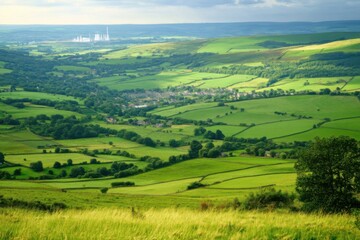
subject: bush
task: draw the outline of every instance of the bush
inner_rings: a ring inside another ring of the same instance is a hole
[[[203,187],[207,186],[206,185],[199,182],[195,182],[191,183],[190,185],[188,185],[187,189],[189,190],[198,188]]]
[[[299,154],[299,158],[295,166],[298,175],[297,180],[296,187],[300,200],[304,202],[303,209],[307,211],[341,212],[348,211],[359,206],[360,203],[356,197],[360,190],[360,149],[356,140],[348,137],[334,137],[330,138],[315,138],[315,143]]]
[[[295,199],[295,195],[282,192],[281,190],[277,191],[273,188],[266,188],[259,191],[261,192],[255,193],[250,193],[250,194],[245,200],[243,204],[243,208],[248,210],[255,209],[265,209],[284,208],[291,207],[293,204]]]
[[[43,170],[43,165],[41,161],[36,161],[38,162],[30,163],[30,168],[35,171],[38,172],[44,171]]]
[[[115,182],[111,183],[111,186],[114,187],[122,187],[133,186],[136,184],[133,182],[127,181],[125,182]]]
[[[108,192],[108,188],[104,187],[106,188],[101,188],[100,191],[101,193],[106,194]]]
[[[53,168],[56,168],[57,169],[62,167],[61,163],[57,161],[56,161],[53,166]]]

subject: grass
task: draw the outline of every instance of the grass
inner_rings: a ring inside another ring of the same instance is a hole
[[[198,52],[209,52],[221,54],[225,54],[237,52],[248,52],[263,51],[268,49],[259,45],[259,44],[267,41],[284,42],[289,44],[302,45],[308,44],[314,42],[333,41],[341,39],[351,39],[360,37],[358,33],[322,33],[318,34],[305,34],[291,35],[269,36],[235,37],[225,38],[210,40],[199,49]]]
[[[260,138],[265,136],[268,138],[274,138],[293,134],[309,130],[313,128],[313,125],[319,123],[319,120],[307,120],[295,120],[278,122],[267,124],[255,126],[250,128],[239,134],[235,135],[235,137],[252,138]]]
[[[1,112],[2,111],[8,113],[6,114],[10,114],[15,118],[23,118],[34,117],[41,114],[45,114],[49,116],[53,115],[58,114],[62,115],[66,117],[71,116],[81,117],[83,115],[78,113],[64,110],[60,110],[50,107],[39,105],[31,104],[27,104],[26,103],[25,108],[20,109],[3,103],[0,103]]]
[[[255,76],[251,75],[233,75],[226,77],[217,79],[209,80],[196,81],[194,84],[201,88],[216,88],[221,87],[219,88],[224,88],[237,84],[241,82],[249,81],[251,79],[256,78]]]
[[[70,100],[77,101],[81,103],[82,101],[73,97],[63,95],[38,92],[17,91],[16,91],[14,92],[0,92],[0,98],[7,99],[5,98],[20,99],[27,98],[35,100],[45,99],[55,101],[61,101]]]
[[[109,77],[90,80],[99,84],[99,85],[108,87],[112,89],[121,90],[132,89],[136,89],[140,88],[143,89],[166,88],[170,86],[174,86],[185,85],[198,81],[203,80],[218,79],[228,76],[223,74],[192,72],[188,70],[176,70],[174,71],[165,71],[158,74],[130,79],[118,76]]]
[[[230,88],[237,89],[245,91],[249,91],[258,89],[266,87],[266,83],[267,83],[269,79],[263,78],[256,78],[249,81],[239,83],[231,86]]]
[[[157,209],[139,210],[134,213],[129,209],[115,209],[70,210],[53,213],[47,213],[14,209],[3,209],[0,214],[2,224],[0,228],[0,238],[5,240],[12,239],[93,239],[99,238],[106,239],[116,239],[120,236],[124,239],[309,239],[313,238],[326,239],[355,239],[360,237],[359,233],[354,226],[352,217],[348,215],[329,215],[277,212],[209,211],[199,211],[172,208],[156,210]],[[33,223],[36,218],[36,224]]]
[[[295,186],[296,178],[296,174],[294,173],[288,173],[286,174],[275,174],[260,176],[254,176],[242,178],[240,178],[228,181],[225,181],[221,183],[214,185],[210,186],[210,188],[230,189],[245,188],[257,188],[270,185],[281,186]]]
[[[360,76],[356,76],[347,83],[342,90],[347,91],[359,91],[360,89]]]
[[[55,66],[54,69],[60,71],[68,71],[84,73],[85,72],[90,72],[91,70],[91,69],[87,67],[77,66],[72,66],[64,65],[62,66]]]
[[[213,184],[218,182],[227,181],[225,180],[240,178],[249,177],[268,174],[275,174],[283,172],[295,172],[294,165],[294,163],[289,163],[283,162],[285,163],[278,164],[264,165],[260,165],[249,168],[236,171],[229,172],[210,175],[206,177],[202,180],[202,183],[207,184]],[[236,185],[233,186],[236,187]],[[246,178],[245,181],[247,180]]]
[[[283,142],[304,141],[310,141],[312,140],[316,137],[326,138],[336,136],[348,136],[352,138],[359,139],[360,139],[360,132],[358,131],[349,130],[342,128],[338,129],[334,128],[327,128],[325,123],[324,125],[319,128],[313,130],[305,133],[302,133],[291,136],[284,137],[276,139],[277,142]]]
[[[298,91],[310,90],[315,91],[320,91],[321,89],[328,88],[333,91],[337,89],[337,88],[341,88],[345,86],[352,78],[350,77],[331,77],[327,78],[307,78],[289,79],[285,79],[278,82],[270,87],[260,89],[259,91],[274,89],[275,90],[280,88],[281,89],[286,90],[295,89]]]
[[[72,159],[73,160],[73,164],[77,164],[85,162],[90,162],[90,159],[95,158],[99,161],[102,162],[112,162],[112,160],[110,160],[105,157],[92,157],[85,155],[77,153],[58,154],[54,153],[50,153],[46,154],[34,154],[28,155],[30,154],[18,155],[7,155],[5,160],[14,164],[19,164],[27,166],[30,166],[30,163],[40,161],[42,161],[44,167],[52,167],[56,161],[62,163],[60,164],[66,163],[68,159]]]

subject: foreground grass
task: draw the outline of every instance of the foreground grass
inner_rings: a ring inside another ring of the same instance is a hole
[[[172,209],[151,209],[143,211],[133,211],[129,209],[72,210],[50,213],[12,209],[0,209],[0,239],[125,239],[360,239],[360,231],[356,229],[353,217],[346,215],[308,215],[301,213],[253,212],[229,211],[197,211],[185,209]]]

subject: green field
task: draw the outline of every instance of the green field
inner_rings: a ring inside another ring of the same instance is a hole
[[[0,92],[0,98],[4,99],[8,98],[15,99],[20,99],[27,98],[35,100],[46,99],[54,101],[63,101],[68,100],[77,101],[81,103],[81,100],[74,98],[74,97],[57,94],[52,94],[41,92],[36,92],[20,91],[16,91],[14,92]]]
[[[123,39],[102,43],[83,44],[60,42],[43,42],[24,44],[11,43],[3,50],[5,55],[20,58],[18,63],[6,59],[0,63],[0,152],[4,154],[4,163],[0,162],[0,202],[7,198],[39,204],[65,203],[69,209],[50,213],[16,207],[0,209],[0,239],[282,239],[359,239],[359,233],[354,224],[355,218],[350,214],[330,215],[300,213],[303,205],[296,192],[297,173],[294,167],[300,152],[318,137],[348,136],[360,141],[360,105],[358,92],[360,88],[359,57],[360,33],[331,33],[264,36],[253,36],[200,39],[169,36],[174,42],[164,37]],[[293,206],[279,209],[273,201],[264,211],[244,211],[248,194],[270,188],[296,194]],[[35,100],[51,100],[37,106]],[[33,167],[40,160],[44,169]]]
[[[65,66],[58,66],[54,67],[54,69],[59,71],[63,71],[67,72],[66,71],[78,72],[82,73],[80,72],[89,72],[91,69],[87,67],[77,66],[69,66],[63,65]]]
[[[0,107],[2,112],[12,115],[13,117],[21,119],[22,118],[34,117],[38,115],[46,113],[46,114],[50,116],[52,115],[59,114],[65,116],[73,116],[80,117],[83,115],[78,113],[64,110],[60,110],[50,107],[40,105],[30,104],[26,104],[24,109],[19,109],[10,105],[4,104],[5,103],[0,103]]]

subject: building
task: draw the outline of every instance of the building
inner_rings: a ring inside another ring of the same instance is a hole
[[[107,26],[106,33],[107,34],[100,34],[98,33],[94,34],[94,38],[91,38],[89,33],[89,37],[84,37],[80,35],[73,39],[72,42],[77,42],[82,43],[93,42],[110,41],[110,39],[109,30]]]

